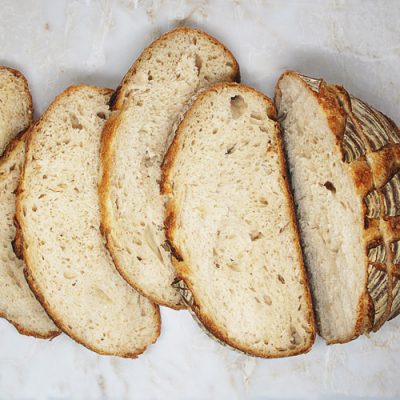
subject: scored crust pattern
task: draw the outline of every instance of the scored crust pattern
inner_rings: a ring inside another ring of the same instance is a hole
[[[370,191],[363,199],[366,207],[366,225],[369,226],[369,221],[376,220],[380,223],[382,242],[377,245],[371,244],[368,249],[367,290],[374,308],[372,323],[373,330],[377,330],[388,318],[392,318],[400,312],[400,225],[395,224],[390,218],[400,216],[400,169],[384,170],[395,168],[391,165],[387,165],[387,159],[391,154],[384,153],[400,144],[400,136],[398,127],[386,116],[357,98],[348,94],[342,87],[328,85],[322,80],[303,76],[299,75],[311,90],[322,96],[321,85],[325,85],[328,91],[336,96],[346,120],[340,144],[344,163],[352,164],[356,160],[365,160],[370,168],[374,179],[374,184]],[[384,185],[377,185],[375,181],[379,180],[381,176],[390,176]],[[370,162],[369,157],[378,156],[381,161],[376,166]],[[397,271],[399,275],[395,275]]]

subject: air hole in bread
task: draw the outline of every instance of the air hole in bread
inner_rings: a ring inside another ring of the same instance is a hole
[[[218,131],[217,127],[216,129],[215,127],[212,131],[212,134],[216,134]]]
[[[196,53],[195,58],[195,65],[197,69],[197,75],[200,75],[200,73],[202,66],[202,60],[200,56]]]
[[[32,207],[32,211],[35,212],[37,211],[37,206],[35,205],[33,206]]]
[[[279,281],[283,284],[285,284],[285,280],[282,275],[278,274],[277,277]]]
[[[248,106],[247,105],[242,96],[238,95],[231,97],[230,102],[231,111],[232,117],[233,119],[237,119],[241,117],[245,112]]]
[[[151,74],[149,70],[148,75],[148,81],[149,81],[153,80],[153,76]]]
[[[336,189],[332,182],[328,181],[326,181],[323,185],[326,189],[334,193],[336,193]]]
[[[13,164],[9,169],[10,172],[14,171],[16,167],[16,164]]]
[[[73,129],[81,129],[83,128],[81,124],[80,124],[78,119],[75,114],[70,114],[71,124]]]
[[[236,149],[236,144],[234,144],[229,147],[228,148],[225,153],[225,155],[228,155],[233,153]]]
[[[97,114],[97,118],[98,117],[104,120],[106,119],[106,116],[104,112],[98,112]]]
[[[255,241],[258,240],[263,237],[263,234],[260,232],[256,231],[252,231],[250,234],[250,237],[251,241]]]

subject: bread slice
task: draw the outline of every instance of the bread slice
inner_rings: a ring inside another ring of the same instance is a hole
[[[384,252],[385,242],[380,221],[371,214],[369,194],[375,189],[374,175],[365,153],[363,142],[355,129],[354,122],[348,115],[336,88],[328,85],[324,81],[304,76],[289,70],[282,75],[277,84],[275,100],[282,126],[285,146],[303,244],[306,262],[310,278],[319,333],[329,343],[344,343],[381,325],[390,301],[388,271]]]
[[[145,350],[147,346],[156,341],[160,331],[160,317],[158,307],[132,289],[118,274],[107,251],[104,241],[99,229],[100,221],[97,186],[100,175],[100,139],[103,126],[108,115],[111,90],[82,85],[70,88],[57,97],[31,131],[26,154],[24,171],[21,180],[17,197],[16,218],[22,237],[23,254],[26,264],[26,277],[30,286],[58,327],[78,342],[99,353],[127,357],[135,357]]]
[[[239,67],[231,53],[221,44],[205,33],[193,29],[181,28],[163,35],[145,50],[126,75],[113,100],[114,113],[106,125],[103,135],[102,155],[103,175],[100,191],[103,231],[107,240],[107,244],[119,272],[137,290],[157,303],[177,309],[184,307],[180,295],[171,285],[175,278],[175,273],[171,263],[169,250],[165,238],[163,223],[164,211],[164,199],[159,195],[160,165],[170,143],[173,125],[187,103],[197,91],[215,82],[239,79]]]
[[[262,357],[281,357],[299,354],[310,350],[314,340],[314,322],[311,302],[294,215],[292,200],[288,187],[281,138],[275,108],[269,99],[255,90],[242,85],[225,83],[214,86],[199,96],[180,124],[163,165],[162,189],[169,197],[166,220],[167,236],[173,246],[176,257],[175,265],[178,275],[184,281],[179,285],[190,307],[200,321],[215,337],[233,347],[249,354]]]
[[[32,122],[33,111],[32,100],[27,81],[23,75],[18,71],[4,66],[0,66],[0,156],[4,151],[8,143],[21,131],[27,128]]]
[[[13,324],[21,334],[48,339],[57,336],[60,332],[45,312],[27,285],[23,272],[23,261],[19,260],[13,252],[12,243],[15,236],[15,228],[13,222],[15,211],[15,199],[20,173],[23,166],[25,150],[25,135],[19,135],[7,147],[0,161],[0,294],[0,315]]]

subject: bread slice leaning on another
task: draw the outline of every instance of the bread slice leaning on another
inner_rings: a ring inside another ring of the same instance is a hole
[[[181,121],[163,164],[162,190],[169,196],[166,219],[167,234],[175,253],[175,267],[181,280],[177,285],[189,306],[203,326],[219,340],[243,352],[259,357],[282,357],[308,352],[314,341],[315,332],[311,300],[304,268],[292,201],[288,187],[279,126],[274,106],[268,98],[255,90],[241,84],[217,84],[200,95]]]
[[[18,71],[4,66],[0,66],[0,156],[2,155],[9,142],[20,132],[27,128],[32,123],[33,111],[32,100],[27,81],[25,77]]]
[[[30,132],[23,172],[17,194],[16,221],[19,226],[20,243],[26,265],[26,278],[31,288],[58,327],[78,342],[98,353],[126,357],[135,357],[145,350],[147,346],[155,342],[160,332],[160,317],[158,307],[140,295],[126,283],[116,271],[99,229],[100,221],[97,187],[100,176],[100,138],[105,121],[109,115],[109,102],[112,91],[83,85],[69,88],[56,98]]]
[[[170,143],[174,124],[186,105],[197,91],[215,82],[239,80],[239,67],[231,53],[220,43],[205,33],[194,29],[180,28],[163,35],[144,51],[125,76],[113,100],[113,113],[105,127],[102,142],[102,157],[103,175],[100,191],[102,218],[102,229],[107,240],[107,244],[118,270],[128,283],[154,302],[177,309],[184,307],[179,292],[171,286],[176,278],[164,232],[164,199],[160,196],[159,187],[161,176],[160,166]]]
[[[385,251],[386,245],[382,222],[371,211],[371,194],[375,191],[378,177],[376,169],[372,167],[366,150],[363,136],[356,127],[357,123],[347,111],[338,87],[330,86],[323,81],[301,75],[291,70],[281,75],[276,88],[276,103],[283,130],[284,141],[296,206],[307,268],[309,273],[319,333],[329,343],[344,343],[381,326],[388,316],[388,309],[392,303],[390,272]]]

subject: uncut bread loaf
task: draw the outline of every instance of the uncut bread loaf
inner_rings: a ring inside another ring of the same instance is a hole
[[[4,66],[0,66],[0,156],[4,151],[8,143],[21,131],[27,128],[32,121],[33,111],[32,100],[27,81],[23,75],[18,71]]]
[[[23,268],[23,261],[18,259],[13,251],[12,242],[15,236],[15,228],[13,222],[15,211],[15,205],[16,191],[24,160],[25,148],[25,136],[16,137],[7,147],[0,161],[0,315],[13,324],[21,334],[48,339],[57,336],[60,332],[48,316],[31,291],[24,277]]]
[[[108,115],[111,90],[82,85],[69,88],[56,98],[49,108],[31,130],[25,158],[25,165],[17,195],[16,220],[19,227],[20,243],[26,265],[26,277],[29,285],[57,326],[78,342],[99,353],[127,357],[136,357],[158,338],[160,330],[160,319],[158,307],[140,295],[124,281],[115,269],[99,229],[100,221],[97,187],[100,176],[100,139],[103,126]]]
[[[390,119],[349,94],[341,87],[328,85],[322,80],[307,77],[289,70],[280,77],[276,89],[276,104],[282,124],[285,147],[292,183],[307,267],[309,273],[319,333],[329,343],[344,343],[372,330],[378,330],[389,316],[395,314],[393,303],[393,263],[395,256],[389,255],[396,232],[389,238],[389,222],[381,218],[375,206],[381,195],[381,186],[394,169],[385,158],[389,153],[388,149],[382,150],[390,142],[397,143],[398,130]],[[394,143],[390,151],[395,151]]]
[[[231,53],[220,43],[203,32],[186,28],[180,28],[163,35],[146,49],[125,76],[113,100],[113,114],[105,126],[102,142],[102,155],[103,175],[100,191],[102,218],[102,229],[107,241],[107,245],[119,272],[137,290],[157,303],[178,309],[183,307],[181,296],[171,285],[175,279],[175,272],[172,266],[170,252],[165,238],[163,222],[164,214],[164,199],[160,196],[159,187],[161,176],[160,165],[169,145],[173,126],[186,104],[196,92],[214,82],[239,80],[239,67]]]
[[[284,357],[307,352],[313,344],[315,333],[312,307],[294,215],[292,200],[288,187],[280,133],[274,106],[268,98],[255,90],[242,85],[225,83],[217,85],[200,94],[181,122],[163,164],[162,190],[169,196],[166,218],[167,236],[173,246],[177,273],[181,280],[177,285],[189,306],[201,324],[220,341],[249,354],[262,357]]]

